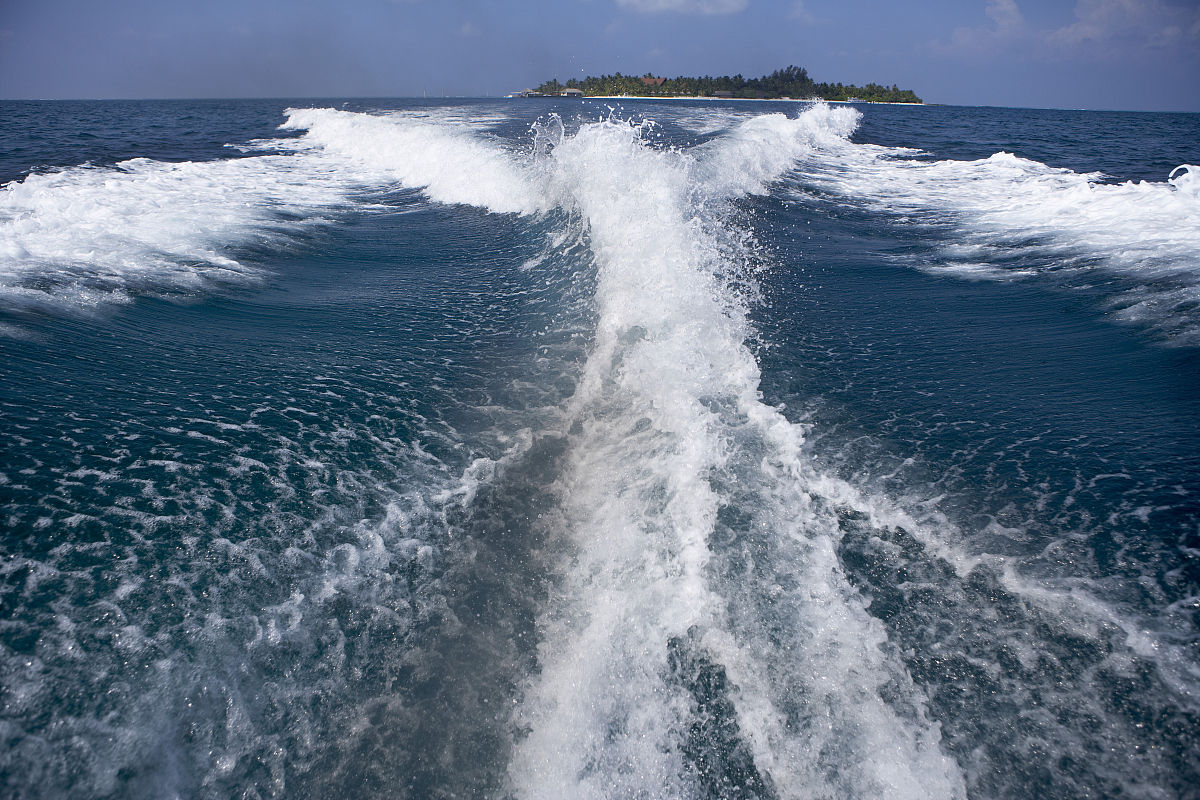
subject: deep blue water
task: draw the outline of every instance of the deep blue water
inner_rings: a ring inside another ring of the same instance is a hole
[[[1200,187],[1200,154],[1200,115],[730,102],[268,100],[0,103],[0,785],[9,797],[757,797],[1186,798],[1200,778]]]

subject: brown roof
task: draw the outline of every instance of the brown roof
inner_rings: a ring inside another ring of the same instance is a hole
[[[645,86],[660,86],[667,80],[663,77],[642,77],[641,80]]]

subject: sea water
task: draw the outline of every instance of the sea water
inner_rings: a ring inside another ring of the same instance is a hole
[[[1194,798],[1200,765],[1200,116],[806,103],[296,100],[0,103],[0,785],[8,797]]]

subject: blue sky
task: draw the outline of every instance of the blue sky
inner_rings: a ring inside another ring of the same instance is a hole
[[[763,74],[792,63],[806,67],[815,79],[851,83],[880,82],[913,89],[927,101],[957,104],[1200,111],[1200,0],[929,0],[922,2],[863,0],[572,0],[516,2],[461,0],[0,0],[0,98],[88,98],[391,96],[501,94],[546,80],[618,71],[635,74]]]

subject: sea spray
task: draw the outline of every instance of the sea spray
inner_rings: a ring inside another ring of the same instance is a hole
[[[802,435],[758,397],[758,367],[745,343],[750,333],[741,297],[721,277],[735,272],[718,240],[729,235],[730,210],[713,203],[690,155],[648,147],[632,125],[611,121],[586,125],[554,149],[553,191],[559,204],[579,211],[597,260],[597,332],[572,409],[567,466],[559,486],[564,520],[574,551],[540,626],[539,668],[527,691],[520,716],[528,730],[510,766],[513,780],[523,796],[777,796],[885,794],[902,797],[962,796],[962,778],[938,748],[936,727],[921,712],[920,695],[879,648],[884,638],[840,573],[833,551],[836,523],[807,493],[797,451]],[[713,539],[729,531],[722,515],[735,501],[738,508],[764,508],[748,532],[767,569],[784,569],[804,576],[786,591],[739,572],[738,560],[714,553]],[[743,138],[705,163],[719,197],[738,191],[730,176],[761,165],[740,191],[749,191],[790,167],[790,160],[747,152]],[[758,590],[774,592],[787,622],[747,612],[755,601],[734,588],[749,577]],[[880,696],[885,684],[902,687],[901,712]],[[806,132],[804,123],[782,121],[783,140]],[[776,623],[796,634],[781,643]]]

